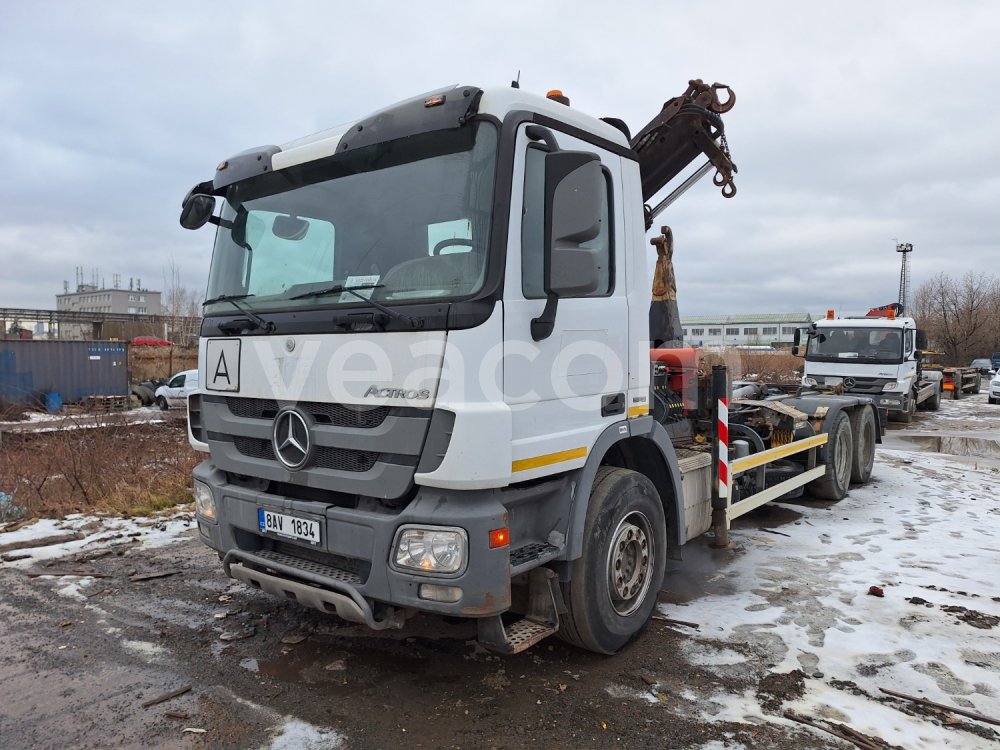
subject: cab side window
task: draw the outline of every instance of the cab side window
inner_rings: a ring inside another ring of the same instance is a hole
[[[523,198],[521,244],[522,291],[525,299],[544,299],[546,295],[544,289],[543,247],[544,243],[544,206],[545,150],[536,146],[529,146],[525,158],[525,177]],[[611,211],[611,187],[609,175],[605,173],[605,187],[600,230],[596,238],[581,245],[596,250],[598,255],[599,283],[595,291],[580,297],[602,297],[612,294],[614,284],[612,235],[610,223]]]

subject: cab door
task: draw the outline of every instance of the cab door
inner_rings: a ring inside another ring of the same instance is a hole
[[[608,426],[627,418],[628,354],[628,307],[626,298],[620,157],[555,128],[547,128],[551,137],[538,141],[538,126],[521,125],[516,142],[504,299],[503,395],[512,413],[513,445],[512,482],[520,481],[582,466],[597,436]],[[531,323],[545,308],[543,260],[545,157],[554,144],[560,150],[584,151],[599,156],[606,185],[599,236],[583,244],[597,251],[599,274],[598,289],[588,294],[559,299],[552,334],[539,341],[532,340]],[[532,138],[524,131],[533,127]]]

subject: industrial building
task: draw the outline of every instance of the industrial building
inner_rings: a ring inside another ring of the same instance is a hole
[[[814,319],[807,313],[751,313],[713,316],[690,316],[681,318],[685,345],[706,347],[743,346],[772,346],[776,348],[787,348],[792,345],[796,329],[807,328]]]

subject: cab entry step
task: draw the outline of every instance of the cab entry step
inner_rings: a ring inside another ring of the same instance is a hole
[[[499,615],[478,620],[478,640],[485,647],[498,653],[513,654],[523,651],[559,630],[559,615],[561,599],[557,575],[549,568],[536,568],[529,573],[529,611],[525,617],[505,627]]]

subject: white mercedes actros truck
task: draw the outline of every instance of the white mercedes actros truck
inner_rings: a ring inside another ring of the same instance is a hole
[[[671,196],[651,208],[647,203],[701,153],[710,159],[675,190],[679,193],[715,166],[715,182],[727,196],[735,192],[721,116],[734,102],[726,87],[694,81],[633,138],[619,119],[585,116],[557,91],[544,98],[512,88],[447,87],[391,106],[347,126],[289,143],[247,150],[220,163],[213,178],[196,186],[182,202],[183,227],[217,226],[199,352],[200,390],[188,399],[190,441],[207,456],[193,473],[200,538],[220,554],[226,574],[260,589],[374,628],[399,628],[416,612],[476,619],[480,642],[500,652],[516,652],[554,633],[583,648],[612,654],[635,636],[651,616],[668,557],[713,526],[723,542],[730,519],[771,499],[803,492],[836,500],[870,476],[879,433],[875,405],[867,397],[787,392],[761,385],[731,386],[722,367],[701,373],[695,350],[669,347],[679,338],[667,230],[657,239],[658,281],[651,307],[648,230]]]

